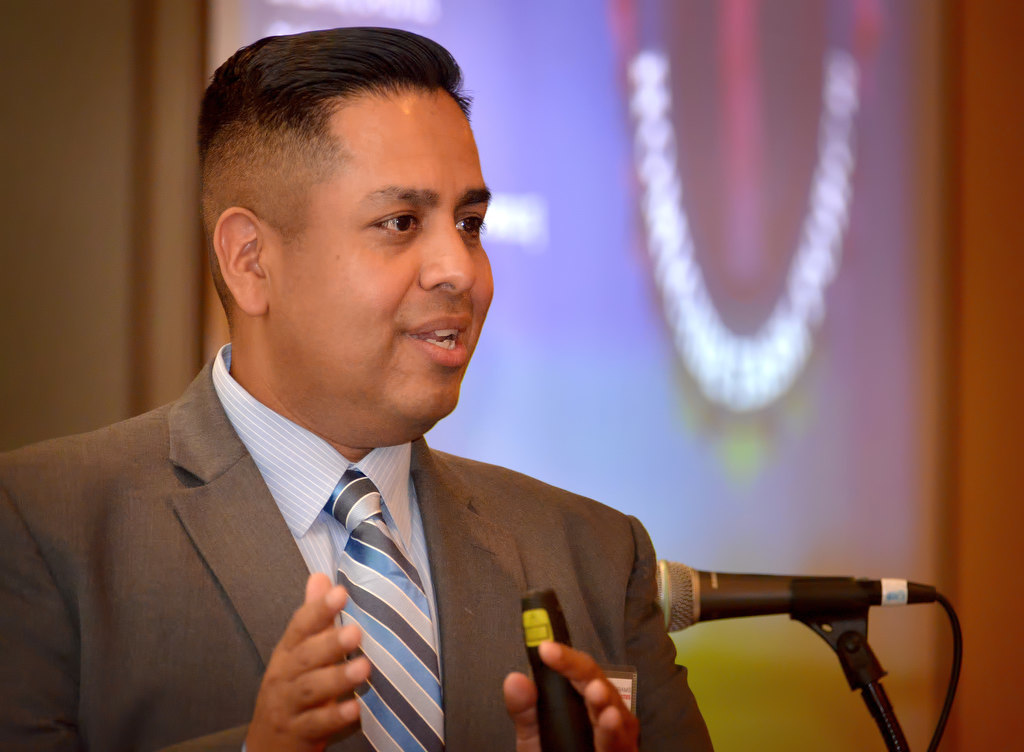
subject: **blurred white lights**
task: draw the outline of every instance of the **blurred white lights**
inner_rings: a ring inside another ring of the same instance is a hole
[[[441,0],[268,0],[270,5],[296,8],[304,10],[327,10],[342,14],[380,18],[393,22],[409,22],[421,24],[434,24],[441,18]]]
[[[494,193],[487,210],[485,226],[485,241],[502,242],[521,246],[526,252],[539,253],[546,249],[549,237],[548,205],[544,195],[532,193],[517,194]]]
[[[841,258],[843,233],[848,221],[854,160],[853,121],[859,105],[857,64],[849,52],[834,50],[826,54],[822,109],[818,138],[818,159],[811,183],[808,209],[782,294],[764,324],[751,336],[738,335],[727,328],[709,295],[701,269],[696,263],[678,168],[676,140],[673,131],[668,58],[661,52],[645,51],[636,56],[629,68],[632,91],[630,104],[635,123],[635,154],[649,254],[677,351],[703,393],[710,401],[738,412],[762,409],[787,391],[807,361],[812,343],[811,333],[824,317],[824,292],[836,274]]]

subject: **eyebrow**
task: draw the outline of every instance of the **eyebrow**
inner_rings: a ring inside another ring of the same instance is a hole
[[[396,186],[389,186],[369,193],[365,199],[370,202],[379,203],[390,201],[399,201],[410,204],[418,208],[436,208],[440,203],[440,193],[429,189],[419,189]],[[455,204],[459,207],[481,203],[489,203],[492,195],[490,190],[485,187],[467,189]]]
[[[457,203],[458,207],[482,203],[489,204],[492,197],[491,191],[485,187],[468,189],[464,192]]]

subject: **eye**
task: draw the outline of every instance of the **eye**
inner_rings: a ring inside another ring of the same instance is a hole
[[[380,227],[386,230],[397,233],[406,233],[416,228],[417,221],[415,217],[411,215],[402,215],[400,216],[391,218],[380,223]]]
[[[484,218],[476,216],[470,216],[459,221],[456,226],[459,230],[473,237],[478,237],[485,229]]]

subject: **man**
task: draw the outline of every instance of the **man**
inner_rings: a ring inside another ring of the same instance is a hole
[[[528,677],[518,607],[520,594],[532,587],[557,590],[577,650],[546,642],[541,657],[583,694],[597,750],[710,748],[707,733],[654,603],[653,551],[640,523],[617,512],[506,470],[432,452],[421,436],[453,409],[491,299],[492,281],[480,234],[488,201],[457,67],[446,51],[423,37],[390,29],[343,29],[261,40],[233,56],[217,71],[204,99],[200,125],[204,217],[215,281],[229,318],[232,340],[176,403],[105,430],[18,450],[0,464],[0,687],[0,747],[6,749],[218,749],[277,750],[364,749],[539,750],[535,689]],[[634,666],[639,684],[635,716],[625,706],[597,663]]]

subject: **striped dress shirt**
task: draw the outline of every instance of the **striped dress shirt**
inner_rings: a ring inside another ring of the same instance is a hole
[[[218,353],[213,368],[213,381],[216,392],[234,429],[252,457],[293,536],[310,572],[324,572],[333,582],[345,559],[342,554],[348,539],[347,530],[323,509],[342,474],[352,464],[323,439],[275,412],[255,399],[230,375],[231,345],[227,344]],[[355,465],[372,480],[382,494],[382,513],[390,533],[417,569],[425,588],[435,635],[435,644],[439,646],[438,623],[424,533],[410,472],[411,444],[376,448]]]

